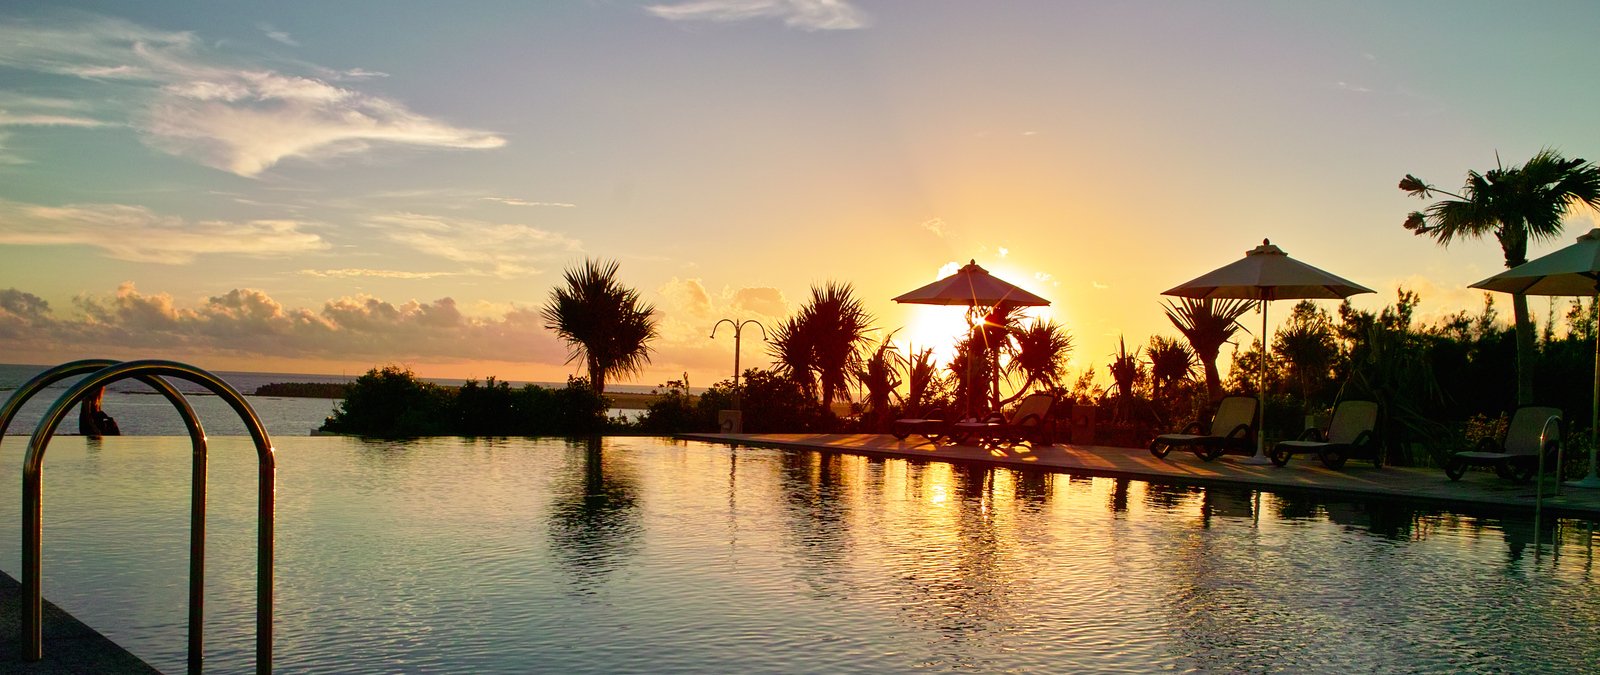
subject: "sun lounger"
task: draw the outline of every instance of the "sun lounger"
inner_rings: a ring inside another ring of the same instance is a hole
[[[1542,406],[1522,406],[1515,411],[1507,427],[1505,438],[1499,444],[1491,439],[1482,439],[1477,450],[1456,453],[1446,462],[1445,471],[1452,481],[1459,481],[1469,466],[1490,466],[1502,478],[1520,482],[1530,480],[1538,469],[1539,454],[1542,449],[1552,464],[1560,443],[1562,411],[1558,408]],[[1541,440],[1546,430],[1546,422],[1555,417],[1555,422],[1548,425],[1549,435]]]
[[[898,440],[902,441],[912,435],[922,435],[931,442],[936,443],[948,433],[950,423],[946,411],[941,408],[932,408],[923,412],[921,417],[897,419],[891,423],[891,433]]]
[[[991,446],[1026,444],[1034,447],[1053,444],[1054,423],[1051,414],[1056,398],[1049,393],[1037,393],[1023,398],[1011,416],[993,415],[987,420],[980,422],[956,422],[951,429],[951,435],[963,441],[975,439],[982,445]]]
[[[1235,395],[1223,398],[1219,403],[1210,425],[1205,425],[1198,421],[1192,422],[1179,433],[1164,434],[1156,437],[1150,444],[1149,450],[1156,458],[1165,458],[1172,449],[1179,447],[1187,447],[1203,460],[1210,461],[1229,451],[1249,453],[1254,450],[1254,441],[1258,426],[1257,403],[1255,396]]]
[[[1327,430],[1307,428],[1298,440],[1283,441],[1276,444],[1269,456],[1274,464],[1280,467],[1285,466],[1296,452],[1315,452],[1324,465],[1333,469],[1340,469],[1351,456],[1360,455],[1370,458],[1376,468],[1382,466],[1382,452],[1376,441],[1376,435],[1379,407],[1376,402],[1363,400],[1345,400],[1336,406]]]

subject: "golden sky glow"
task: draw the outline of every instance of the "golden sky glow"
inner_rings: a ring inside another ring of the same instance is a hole
[[[1267,237],[1291,255],[1380,291],[1356,304],[1381,307],[1401,285],[1421,293],[1424,321],[1483,303],[1466,285],[1502,268],[1494,242],[1461,241],[1447,250],[1400,228],[1406,212],[1423,206],[1394,187],[1406,172],[1453,188],[1469,170],[1522,161],[1544,146],[1592,159],[1599,94],[1588,48],[1600,5],[1546,2],[1535,10],[1493,3],[1351,7],[1266,3],[918,3],[668,0],[560,5],[488,2],[467,13],[425,2],[389,6],[382,20],[344,5],[289,2],[217,12],[209,3],[146,3],[109,13],[29,1],[0,10],[0,321],[6,361],[48,363],[84,356],[180,358],[209,368],[344,373],[400,362],[425,375],[557,381],[577,372],[536,315],[563,268],[590,256],[620,260],[622,277],[662,311],[662,335],[645,386],[687,374],[700,387],[731,374],[732,339],[706,339],[718,318],[755,318],[773,327],[823,281],[849,281],[885,330],[919,346],[947,347],[963,326],[959,311],[888,302],[969,260],[1054,302],[1039,313],[1065,324],[1074,337],[1073,369],[1104,369],[1120,335],[1132,345],[1173,331],[1160,312],[1160,291],[1236,259]],[[1597,223],[1593,213],[1576,214],[1559,240],[1535,245],[1533,255],[1559,247]],[[761,343],[746,336],[743,364],[765,365]]]

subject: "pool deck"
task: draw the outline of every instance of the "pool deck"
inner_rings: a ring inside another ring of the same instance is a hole
[[[43,604],[43,659],[38,662],[25,662],[19,642],[22,598],[21,584],[5,573],[0,571],[0,673],[75,674],[83,673],[114,674],[126,673],[155,674],[160,672],[48,601]]]
[[[777,448],[804,449],[859,455],[1037,469],[1055,472],[1126,478],[1169,484],[1248,486],[1266,489],[1422,501],[1469,509],[1534,510],[1537,485],[1507,481],[1487,471],[1470,471],[1460,482],[1452,482],[1438,468],[1374,467],[1368,461],[1352,460],[1341,470],[1328,470],[1312,455],[1298,455],[1285,467],[1243,464],[1244,457],[1231,455],[1206,463],[1187,451],[1175,451],[1160,460],[1144,448],[1074,445],[1052,445],[1033,451],[1026,447],[991,450],[971,445],[935,445],[916,435],[902,442],[887,434],[678,434],[681,439]],[[1545,481],[1543,507],[1547,513],[1588,518],[1600,517],[1600,490],[1562,486],[1560,496],[1553,495],[1554,480]]]

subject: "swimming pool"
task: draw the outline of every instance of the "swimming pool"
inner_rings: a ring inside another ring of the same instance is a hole
[[[1330,501],[1244,490],[1176,488],[1123,480],[649,439],[436,439],[408,442],[283,437],[279,443],[276,666],[283,672],[794,672],[1267,670],[1297,672],[1577,672],[1600,663],[1600,604],[1593,524],[1565,519],[1535,531],[1530,520],[1466,515],[1383,502]],[[53,441],[45,475],[45,596],[164,671],[183,668],[187,518],[187,438],[127,437],[96,443],[66,436]],[[244,673],[252,668],[254,454],[244,438],[213,438],[207,605],[207,670]],[[17,574],[17,480],[0,478],[0,565]],[[23,444],[9,438],[1,465],[16,467]]]

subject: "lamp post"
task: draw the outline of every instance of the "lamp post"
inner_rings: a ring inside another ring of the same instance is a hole
[[[735,342],[734,372],[733,376],[734,390],[734,410],[740,410],[740,391],[739,387],[740,367],[740,353],[742,330],[746,325],[755,324],[761,331],[763,340],[766,340],[766,333],[763,325],[753,319],[741,321],[725,318],[714,324],[710,338],[715,339],[717,330],[724,322],[733,326]]]

